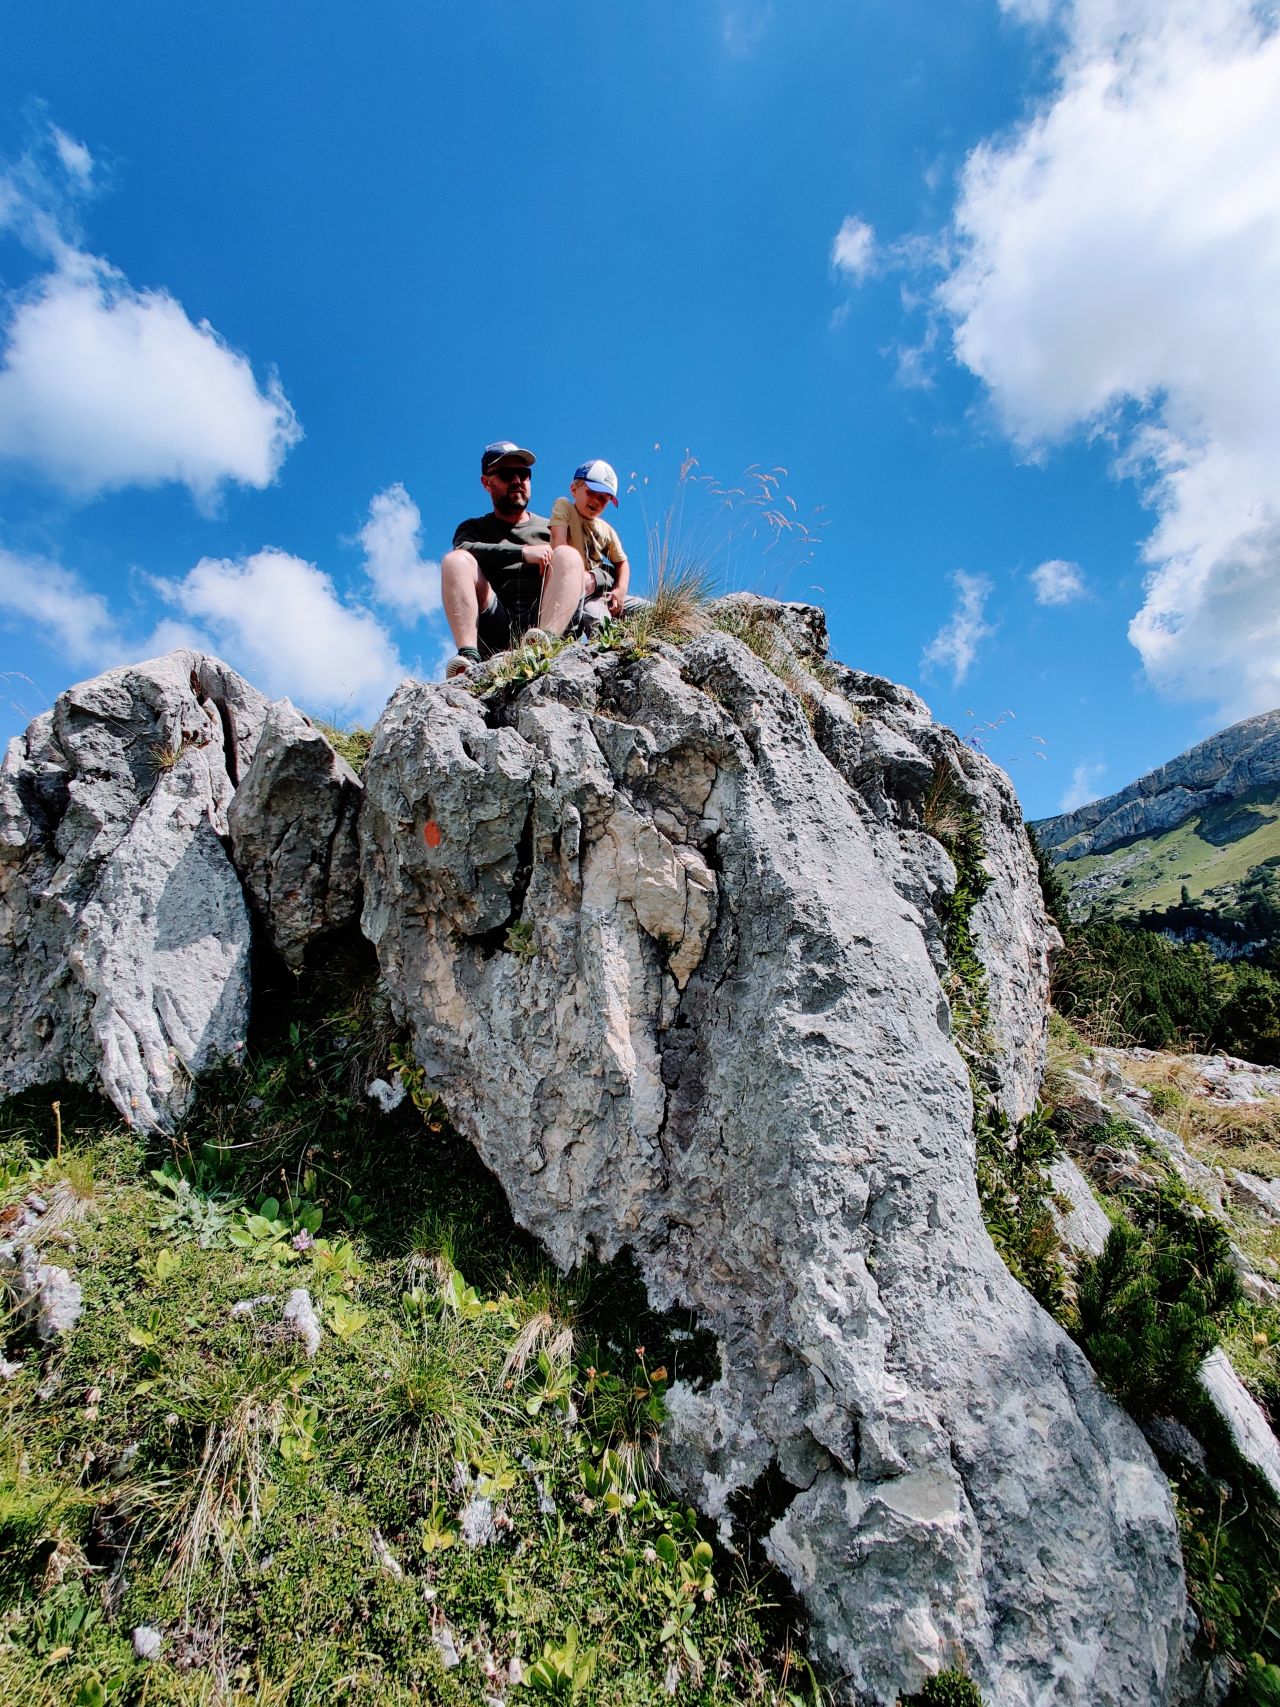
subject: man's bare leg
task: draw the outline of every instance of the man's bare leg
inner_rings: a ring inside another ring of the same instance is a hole
[[[564,634],[584,595],[586,573],[581,555],[573,546],[559,546],[553,551],[550,566],[544,578],[540,607],[539,625],[548,635],[559,636]]]
[[[478,647],[478,616],[487,606],[492,595],[490,586],[480,570],[475,555],[463,549],[454,549],[445,555],[441,563],[442,599],[445,614],[455,645],[459,650]]]

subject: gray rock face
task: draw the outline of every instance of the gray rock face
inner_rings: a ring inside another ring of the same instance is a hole
[[[1204,806],[1237,798],[1251,789],[1280,784],[1280,709],[1244,720],[1215,734],[1116,793],[1070,812],[1037,822],[1034,827],[1042,846],[1067,861],[1106,851],[1129,839],[1156,834],[1173,827]]]
[[[58,1078],[99,1083],[128,1122],[166,1128],[189,1104],[193,1079],[241,1043],[247,1021],[249,918],[239,881],[223,847],[228,803],[254,749],[268,705],[262,695],[214,658],[178,650],[160,659],[113,671],[70,689],[10,747],[0,772],[0,1003],[9,1018],[1,1045],[0,1090],[6,1094]]]
[[[254,755],[231,802],[227,815],[234,861],[256,911],[277,951],[293,971],[301,970],[310,942],[355,921],[360,909],[357,847],[354,828],[363,789],[355,773],[308,720],[285,699],[270,706]]]
[[[663,1464],[713,1517],[772,1467],[793,1491],[766,1544],[806,1600],[818,1649],[849,1699],[888,1704],[958,1658],[1001,1706],[1168,1702],[1177,1696],[1186,1599],[1169,1491],[1137,1429],[1103,1396],[1082,1356],[1007,1273],[984,1232],[976,1196],[969,1077],[952,1040],[938,903],[955,883],[950,859],[923,827],[926,797],[942,763],[963,800],[979,808],[996,883],[975,919],[994,1012],[1012,1028],[998,1069],[1002,1101],[1015,1113],[1029,1105],[1043,1047],[1046,924],[1007,785],[987,762],[932,725],[915,696],[850,671],[797,699],[737,641],[718,633],[640,660],[568,649],[542,679],[480,700],[456,687],[403,686],[376,730],[360,824],[366,929],[419,1058],[506,1189],[516,1218],[539,1235],[559,1263],[633,1249],[655,1304],[691,1306],[719,1338],[722,1373],[709,1389],[674,1389]],[[813,619],[794,608],[781,616],[802,647]]]
[[[1238,1452],[1268,1484],[1274,1497],[1280,1501],[1280,1447],[1263,1411],[1243,1384],[1222,1348],[1217,1346],[1207,1357],[1199,1372],[1199,1381],[1227,1427]]]

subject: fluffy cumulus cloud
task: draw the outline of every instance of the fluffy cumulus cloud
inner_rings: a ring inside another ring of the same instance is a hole
[[[280,550],[267,548],[241,560],[203,558],[181,579],[155,582],[156,589],[187,623],[173,632],[187,644],[195,640],[219,654],[272,697],[287,695],[314,714],[373,720],[406,672],[387,630],[369,611],[340,599],[330,578],[315,565]]]
[[[202,506],[209,507],[226,481],[261,488],[270,483],[302,430],[277,380],[260,384],[248,359],[229,345],[206,321],[193,322],[180,303],[164,291],[137,289],[116,269],[66,236],[75,202],[89,190],[94,164],[87,148],[53,128],[47,150],[61,171],[61,183],[30,154],[0,174],[0,224],[54,264],[30,283],[9,312],[0,367],[0,457],[20,463],[80,497],[127,485],[185,484]]]
[[[1215,699],[1222,715],[1241,715],[1280,704],[1280,332],[1280,33],[1274,0],[1076,0],[1071,6],[1004,0],[1027,21],[1053,19],[1065,32],[1057,86],[1045,104],[1010,135],[977,148],[967,162],[955,215],[958,261],[940,290],[960,359],[986,383],[1006,429],[1022,445],[1043,447],[1080,428],[1112,434],[1120,472],[1139,481],[1157,521],[1144,550],[1149,566],[1144,601],[1128,631],[1153,682],[1174,694]]]
[[[987,577],[958,571],[950,578],[958,595],[951,616],[923,650],[922,663],[926,669],[948,669],[951,673],[953,685],[958,686],[966,679],[982,642],[994,634],[996,628],[987,622],[985,614],[986,603],[993,586]]]
[[[392,610],[404,621],[434,614],[441,607],[440,564],[421,556],[421,513],[401,483],[396,483],[371,499],[368,518],[358,537],[364,551],[364,564],[376,601]]]
[[[1058,811],[1066,813],[1091,802],[1100,796],[1099,783],[1107,768],[1103,762],[1081,761],[1074,766],[1070,783],[1058,803]]]
[[[844,219],[833,242],[830,260],[834,269],[846,275],[856,283],[861,283],[870,273],[876,257],[875,236],[873,226],[852,214]]]
[[[0,618],[19,623],[66,659],[72,667],[97,670],[121,663],[125,650],[119,628],[103,597],[91,591],[78,575],[55,562],[0,548]]]
[[[1085,588],[1079,565],[1060,559],[1044,561],[1030,573],[1037,603],[1044,606],[1059,606],[1071,603],[1084,596]]]

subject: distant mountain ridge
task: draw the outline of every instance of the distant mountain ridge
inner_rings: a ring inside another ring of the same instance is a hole
[[[1044,852],[1058,865],[1069,892],[1073,914],[1134,915],[1172,911],[1189,904],[1222,918],[1269,896],[1280,875],[1280,713],[1280,708],[1233,724],[1113,794],[1070,812],[1035,822],[1032,827]],[[1237,918],[1235,934],[1243,941],[1244,917]],[[1170,919],[1169,926],[1180,934],[1186,921]]]
[[[1280,708],[1236,723],[1193,747],[1114,794],[1063,814],[1032,824],[1041,847],[1058,861],[1075,860],[1175,828],[1193,813],[1204,808],[1238,800],[1255,789],[1280,788]]]

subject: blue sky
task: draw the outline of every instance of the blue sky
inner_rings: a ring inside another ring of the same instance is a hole
[[[1033,818],[1117,787],[1233,718],[1280,705],[1280,52],[1274,0],[820,0],[651,0],[646,6],[390,4],[10,4],[0,12],[0,729],[8,739],[74,679],[181,642],[213,648],[266,689],[323,716],[370,720],[403,672],[437,674],[448,651],[435,567],[457,521],[486,507],[477,461],[486,440],[510,436],[538,452],[533,506],[546,514],[581,459],[604,455],[633,487],[614,516],[643,585],[646,531],[678,497],[685,452],[684,518],[729,585],[824,603],[837,656],[910,685],[1008,768]],[[774,511],[807,527],[770,528],[749,468],[778,473]],[[710,481],[743,495],[718,509]]]

